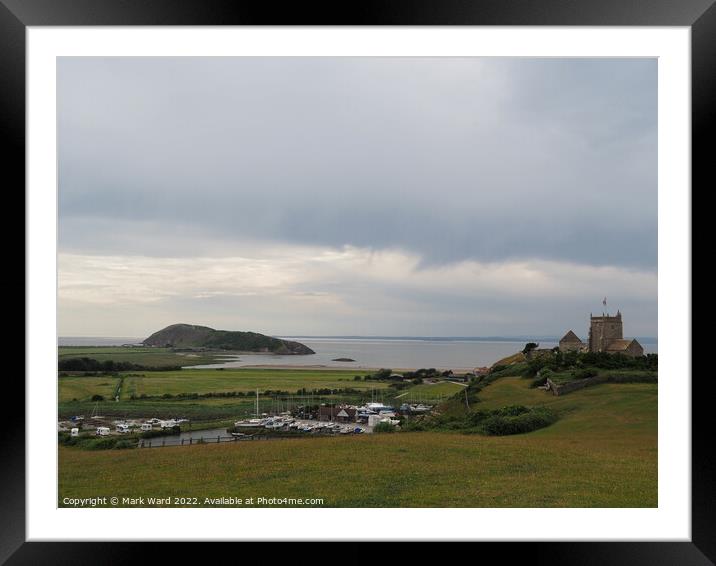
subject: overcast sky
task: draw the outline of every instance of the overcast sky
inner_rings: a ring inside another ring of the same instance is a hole
[[[601,312],[604,295],[610,311],[623,311],[627,336],[657,336],[657,64],[655,59],[365,58],[58,58],[59,246],[59,331],[64,336],[144,336],[171,323],[182,322],[278,335],[406,335],[455,336],[561,334],[570,328],[585,337],[590,311]]]

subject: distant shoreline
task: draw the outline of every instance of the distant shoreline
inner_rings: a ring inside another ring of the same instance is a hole
[[[241,366],[225,369],[264,369],[287,370],[311,370],[342,371],[347,372],[354,371],[377,371],[383,368],[378,367],[358,366],[345,367],[345,366],[309,365],[273,364],[254,364],[250,365]],[[473,371],[475,367],[452,367],[453,372],[464,372]],[[391,371],[400,372],[416,371],[421,368],[395,368]],[[194,369],[207,369],[188,366],[185,369],[189,370]]]
[[[555,336],[483,336],[479,337],[451,336],[441,337],[419,336],[350,336],[346,335],[334,336],[274,335],[274,337],[283,339],[326,340],[369,340],[392,341],[438,341],[458,342],[463,341],[486,342],[513,342],[517,343],[531,341],[558,342],[561,337]],[[89,341],[95,340],[105,342],[109,341],[140,344],[145,338],[131,337],[99,336],[59,336],[58,341],[61,346],[87,346]],[[637,336],[635,337],[641,344],[658,344],[658,337],[649,337]],[[69,343],[70,340],[77,340],[81,342],[75,344]]]

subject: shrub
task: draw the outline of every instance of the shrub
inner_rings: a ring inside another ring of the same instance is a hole
[[[484,421],[484,420],[490,416],[490,413],[482,410],[477,410],[469,413],[467,418],[469,424],[473,426],[478,425]]]
[[[529,409],[527,407],[519,405],[512,405],[510,406],[506,406],[496,410],[492,413],[498,416],[508,417],[511,416],[518,416],[525,413],[529,412]]]
[[[58,436],[58,440],[60,444],[67,446],[73,446],[77,444],[77,437],[73,437],[66,433],[60,432]]]
[[[492,435],[501,435],[514,434],[508,420],[503,417],[494,415],[485,419],[482,425],[482,429],[485,434]]]
[[[135,448],[136,444],[132,441],[127,439],[121,439],[123,440],[118,440],[115,444],[113,448],[116,449],[124,449]]]
[[[109,360],[101,361],[91,358],[83,357],[79,358],[63,359],[58,361],[58,370],[65,371],[100,372],[116,375],[116,371],[139,370],[144,370],[169,371],[180,370],[182,366],[145,366],[124,361],[117,361]]]
[[[97,394],[96,394],[91,397],[91,401],[103,401],[105,400],[104,396]]]
[[[379,422],[373,429],[373,433],[386,433],[395,432],[396,429],[395,426],[388,422]]]
[[[508,416],[494,415],[484,420],[481,426],[483,432],[488,435],[507,435],[527,433],[553,424],[557,419],[556,414],[547,408],[539,407],[513,417]]]
[[[537,343],[532,342],[528,342],[525,346],[522,351],[523,354],[527,355],[534,350],[538,348],[539,344]]]
[[[508,435],[526,433],[549,425],[557,420],[557,415],[549,409],[539,407],[530,409],[520,405],[513,405],[490,411],[484,410],[477,410],[460,414],[433,416],[424,417],[417,421],[408,421],[401,430],[408,431],[439,430],[461,431],[465,433],[480,433],[488,435]]]
[[[407,421],[404,427],[402,427],[402,430],[407,431],[411,431],[420,432],[425,431],[430,429],[421,421],[412,421]]]
[[[92,439],[82,443],[81,447],[90,450],[101,450],[114,448],[115,444],[119,441],[116,437],[104,437],[102,438]]]
[[[374,378],[380,380],[385,379],[389,379],[391,374],[392,374],[392,370],[388,368],[381,368],[374,376]]]

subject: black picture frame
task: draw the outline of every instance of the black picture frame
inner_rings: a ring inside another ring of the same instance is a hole
[[[297,2],[278,7],[268,2],[233,0],[0,0],[0,123],[4,144],[5,193],[23,194],[25,182],[25,32],[27,26],[266,25],[482,25],[623,26],[687,26],[692,30],[692,186],[716,187],[707,138],[716,107],[716,7],[713,0],[598,0],[487,0],[362,0],[358,2]],[[712,564],[716,557],[716,493],[714,482],[716,459],[709,447],[713,444],[713,420],[710,416],[706,380],[692,380],[692,542],[581,542],[481,543],[499,552],[501,562],[524,558],[531,563],[570,564]],[[25,463],[24,404],[17,402],[5,406],[12,412],[1,429],[3,454],[0,458],[0,561],[9,564],[53,564],[126,563],[148,554],[144,543],[111,543],[25,542]],[[185,560],[206,560],[205,551],[181,545],[170,545]],[[24,399],[24,383],[14,378],[5,397]],[[172,550],[163,545],[163,561],[172,560]],[[24,210],[24,198],[18,208]]]

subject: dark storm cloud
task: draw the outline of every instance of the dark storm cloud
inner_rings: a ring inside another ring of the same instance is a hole
[[[60,248],[81,252],[180,256],[226,248],[248,239],[313,245],[405,248],[430,264],[470,259],[489,261],[531,258],[655,269],[657,256],[656,145],[656,61],[616,59],[322,58],[59,58],[58,63],[58,105]]]

